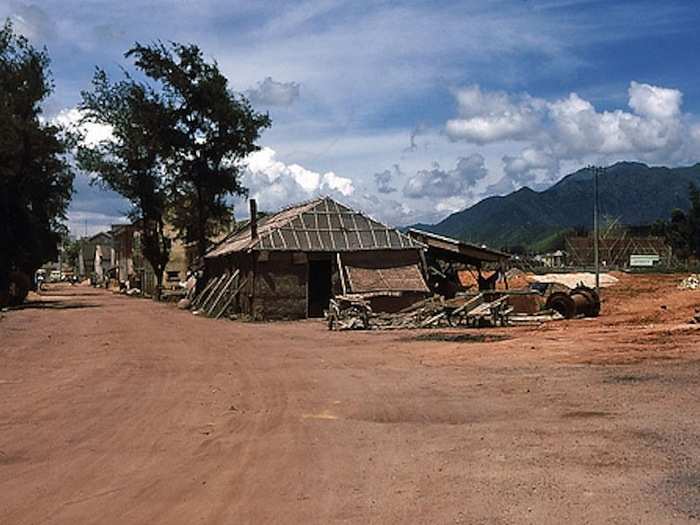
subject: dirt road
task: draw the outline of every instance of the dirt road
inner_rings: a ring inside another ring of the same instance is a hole
[[[544,327],[492,330],[509,338],[489,343],[416,341],[417,332],[329,333],[321,322],[250,324],[202,319],[168,305],[114,295],[86,287],[53,287],[41,301],[0,318],[0,524],[250,523],[695,523],[700,514],[700,330],[684,324],[700,301],[700,292],[676,291],[672,278],[626,280],[606,293],[606,315],[597,320],[554,323]]]

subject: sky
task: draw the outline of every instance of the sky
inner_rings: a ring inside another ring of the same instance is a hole
[[[541,190],[582,166],[628,160],[668,166],[689,165],[700,161],[700,62],[695,55],[700,46],[700,3],[693,1],[506,0],[449,2],[344,1],[130,0],[0,0],[0,19],[11,18],[17,30],[50,53],[56,90],[44,108],[46,118],[69,124],[77,119],[80,91],[88,88],[96,65],[120,79],[121,68],[132,69],[123,53],[135,42],[172,41],[198,44],[208,60],[216,60],[233,90],[247,95],[257,110],[269,112],[273,123],[260,139],[261,150],[248,158],[243,180],[261,209],[269,211],[320,195],[330,195],[389,224],[434,223],[491,195],[503,195],[523,186]],[[90,174],[80,173],[69,213],[69,225],[74,234],[93,233],[121,220],[130,207],[119,196],[89,184]],[[236,217],[246,216],[246,203],[238,200]],[[104,130],[91,129],[88,139],[105,138]]]

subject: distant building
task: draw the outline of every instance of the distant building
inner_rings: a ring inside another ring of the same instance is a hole
[[[155,274],[152,267],[144,257],[142,252],[141,233],[138,223],[133,224],[113,225],[111,234],[114,240],[116,277],[120,283],[128,284],[128,288],[138,288],[146,294],[150,295],[154,293],[157,284]],[[170,258],[165,268],[163,279],[164,288],[176,288],[180,282],[185,280],[188,267],[184,244],[175,238],[175,232],[167,224],[165,230],[167,236],[171,238]]]
[[[107,277],[108,273],[115,265],[115,255],[113,245],[113,239],[111,233],[107,232],[100,232],[90,237],[80,240],[80,250],[78,254],[78,273],[81,278],[95,278],[97,282],[101,282]]]
[[[561,250],[557,250],[557,251],[540,255],[536,255],[534,259],[539,262],[542,266],[550,268],[558,268],[566,266],[566,253]]]
[[[647,266],[651,265],[670,266],[672,262],[672,250],[662,237],[648,236],[634,236],[623,233],[615,237],[607,237],[599,239],[599,260],[601,265],[607,267],[627,268],[637,266]],[[591,267],[594,263],[594,240],[592,236],[572,236],[565,239],[569,266]]]

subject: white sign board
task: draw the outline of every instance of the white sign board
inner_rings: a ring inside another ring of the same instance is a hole
[[[630,255],[630,267],[652,267],[660,261],[660,255]]]

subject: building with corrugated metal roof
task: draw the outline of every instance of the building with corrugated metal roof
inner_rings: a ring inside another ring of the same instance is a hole
[[[380,223],[327,197],[322,197],[283,210],[268,216],[258,217],[255,201],[251,201],[251,220],[230,234],[206,253],[205,260],[208,274],[214,276],[237,271],[241,285],[233,309],[253,319],[295,319],[307,317],[321,317],[335,295],[360,294],[369,301],[374,311],[397,311],[430,294],[424,275],[421,242],[395,229]]]

